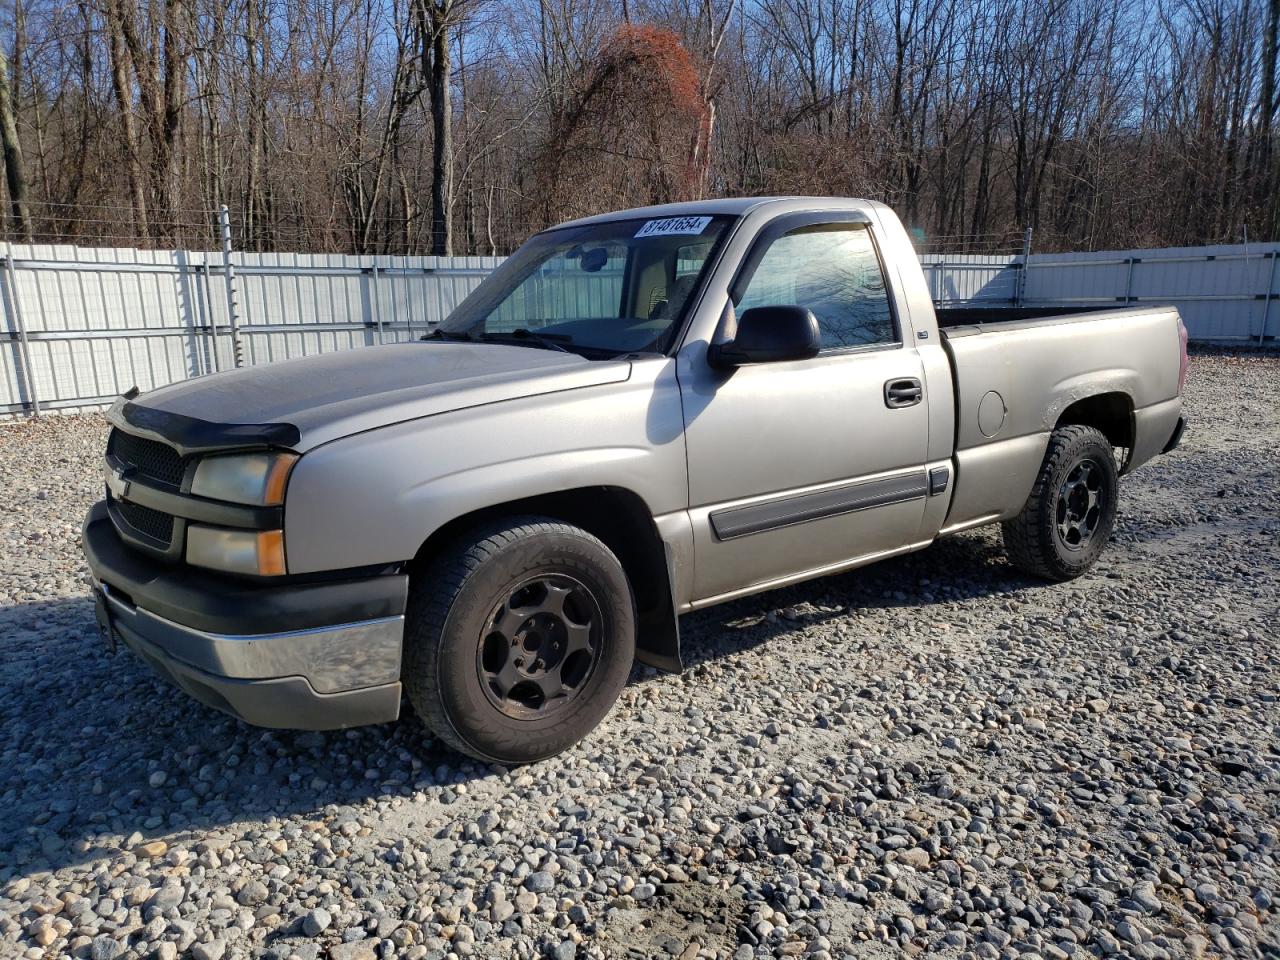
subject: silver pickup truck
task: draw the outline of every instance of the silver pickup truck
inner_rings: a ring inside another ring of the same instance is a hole
[[[256,725],[328,729],[397,719],[403,693],[437,738],[478,759],[510,763],[549,757],[583,738],[610,710],[635,661],[680,670],[680,613],[923,548],[942,535],[1000,522],[1010,562],[1037,577],[1064,581],[1088,570],[1109,538],[1117,511],[1118,477],[1179,443],[1187,336],[1175,309],[1142,307],[1039,317],[1010,310],[951,318],[936,313],[908,235],[888,207],[848,198],[726,199],[634,210],[574,221],[535,235],[491,275],[426,339],[225,372],[122,398],[111,408],[104,500],[93,507],[82,530],[102,627],[194,697]]]

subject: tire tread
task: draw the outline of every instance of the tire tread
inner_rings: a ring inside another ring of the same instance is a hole
[[[609,552],[602,541],[581,528],[549,518],[530,515],[505,518],[483,523],[462,532],[414,577],[416,589],[411,588],[406,618],[402,679],[409,701],[432,734],[450,749],[486,762],[502,762],[486,755],[464,739],[449,718],[439,694],[438,681],[439,654],[447,619],[454,601],[468,580],[487,562],[493,559],[504,549],[522,540],[545,534],[579,537]]]
[[[1002,535],[1007,558],[1019,570],[1040,578],[1057,581],[1068,579],[1083,571],[1068,573],[1057,560],[1045,523],[1047,506],[1046,496],[1053,497],[1051,483],[1064,461],[1076,455],[1079,446],[1095,442],[1102,444],[1110,454],[1110,441],[1095,427],[1073,424],[1056,428],[1052,433],[1042,465],[1027,501],[1019,515],[1002,523]]]

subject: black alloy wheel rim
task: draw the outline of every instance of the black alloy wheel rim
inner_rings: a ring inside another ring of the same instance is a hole
[[[1085,459],[1072,468],[1059,489],[1056,506],[1056,525],[1059,538],[1064,547],[1073,551],[1087,548],[1099,527],[1106,504],[1103,470],[1093,459]]]
[[[477,666],[481,685],[489,701],[506,716],[519,720],[540,720],[564,709],[582,694],[598,662],[602,646],[603,616],[599,602],[585,584],[564,574],[543,574],[524,580],[504,592],[503,598],[488,615],[478,643]]]

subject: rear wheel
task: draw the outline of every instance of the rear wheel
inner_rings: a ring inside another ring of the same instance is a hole
[[[1021,570],[1046,579],[1064,581],[1081,575],[1095,563],[1112,532],[1118,501],[1118,473],[1110,441],[1096,428],[1071,424],[1054,430],[1042,466],[1031,494],[1020,515],[1002,525],[1005,548],[1010,561]]]
[[[482,760],[509,763],[531,762],[559,753],[589,733],[608,712],[625,683],[634,657],[635,617],[631,589],[617,557],[598,539],[577,527],[542,517],[515,518],[473,530],[414,579],[407,613],[404,678],[410,702],[435,735],[452,748]]]

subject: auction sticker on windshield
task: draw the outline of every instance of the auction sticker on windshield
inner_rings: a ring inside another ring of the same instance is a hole
[[[669,235],[696,235],[702,233],[712,220],[712,216],[687,216],[660,219],[647,221],[635,234],[635,238]]]

